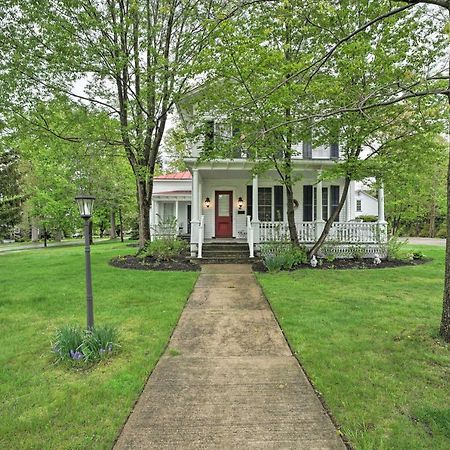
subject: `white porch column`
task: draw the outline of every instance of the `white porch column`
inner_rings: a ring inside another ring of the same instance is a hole
[[[254,243],[256,244],[260,242],[259,225],[260,224],[259,220],[258,211],[259,207],[258,202],[258,175],[254,175],[252,183],[252,223]]]
[[[179,202],[177,199],[175,202],[175,208],[176,226],[176,233],[178,236],[179,232]]]
[[[156,201],[153,199],[152,199],[150,211],[150,222],[151,238],[153,241],[154,237],[156,221],[156,210],[155,212],[156,205]]]
[[[199,218],[199,178],[198,169],[192,169],[192,205],[191,212],[192,210],[191,225],[191,244],[195,243],[194,244],[198,243]]]
[[[323,219],[323,210],[322,187],[322,182],[321,180],[317,183],[316,188],[316,203],[317,201],[316,210],[316,227],[315,231],[316,235],[317,240],[320,236],[324,228],[325,223]]]
[[[387,223],[385,219],[384,202],[384,186],[382,182],[378,191],[378,219],[379,237],[382,242],[387,242],[388,237],[387,234]]]

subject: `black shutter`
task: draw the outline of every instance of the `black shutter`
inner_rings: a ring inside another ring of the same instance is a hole
[[[338,186],[332,186],[330,187],[331,207],[331,213],[333,213],[337,208],[339,203],[340,197],[340,187]],[[335,220],[337,222],[339,222],[339,214]]]
[[[303,188],[303,221],[312,221],[313,213],[313,186],[309,185],[304,185]]]
[[[323,220],[325,220],[325,222],[328,218],[328,189],[327,187],[323,187],[322,190],[322,212]]]
[[[214,147],[214,120],[210,120],[205,123],[205,133],[204,148],[205,152],[212,151]]]
[[[253,194],[253,187],[252,185],[248,185],[247,188],[247,215],[252,216],[252,212]],[[253,217],[252,218],[253,220]]]
[[[282,222],[284,217],[283,212],[284,214],[283,207],[283,186],[274,186],[274,212],[275,214],[274,221],[278,221]]]
[[[332,143],[330,146],[330,158],[333,159],[339,159],[339,144],[337,143]]]

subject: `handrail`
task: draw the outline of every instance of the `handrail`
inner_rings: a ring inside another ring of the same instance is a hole
[[[198,254],[197,256],[198,258],[202,258],[202,249],[204,238],[204,215],[202,215],[201,218],[199,228],[198,250]]]
[[[254,258],[254,234],[253,236],[254,231],[251,222],[251,216],[247,216],[247,241],[249,248],[249,256],[250,258]]]

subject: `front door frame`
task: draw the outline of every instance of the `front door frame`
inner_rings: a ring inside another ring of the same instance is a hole
[[[215,238],[233,238],[233,191],[229,190],[225,191],[226,190],[216,190],[215,193]],[[218,196],[222,194],[229,194],[229,222],[230,220],[229,227],[229,234],[225,235],[219,235],[218,232]]]

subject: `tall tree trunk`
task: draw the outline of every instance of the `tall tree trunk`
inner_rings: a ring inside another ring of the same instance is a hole
[[[57,230],[55,233],[54,241],[55,240],[57,242],[61,242],[62,240],[62,234],[63,234],[61,230]]]
[[[139,181],[138,186],[139,215],[139,247],[143,248],[148,240],[150,240],[150,228],[149,224],[150,202],[148,201],[145,183],[143,181]]]
[[[119,209],[119,221],[120,233],[120,237],[122,244],[124,241],[123,224],[122,215],[122,211],[120,207]]]
[[[115,213],[114,209],[111,210],[110,223],[110,237],[111,239],[115,239],[117,235],[116,231],[115,214]]]
[[[444,292],[443,295],[443,305],[440,328],[440,334],[445,342],[450,342],[450,143],[448,147],[449,151],[449,159],[447,171],[447,236],[446,243],[445,266]],[[450,95],[448,95],[448,102],[450,107]],[[448,109],[446,113],[449,113]]]
[[[47,247],[47,230],[45,225],[43,230],[44,238],[44,247]]]
[[[325,224],[324,228],[319,238],[309,252],[309,257],[316,255],[325,241],[328,235],[333,223],[340,213],[345,203],[347,197],[351,179],[347,176],[345,180],[344,188],[338,205],[334,212],[330,216]]]
[[[434,200],[434,198],[431,204],[429,220],[429,236],[430,238],[434,238],[436,234],[436,204]]]
[[[288,224],[291,242],[295,245],[299,245],[297,229],[296,230],[295,220],[294,201],[293,188],[292,183],[290,185],[286,184],[287,206],[287,214]]]
[[[39,228],[33,223],[32,222],[31,229],[31,241],[34,242],[38,241],[39,239]]]

